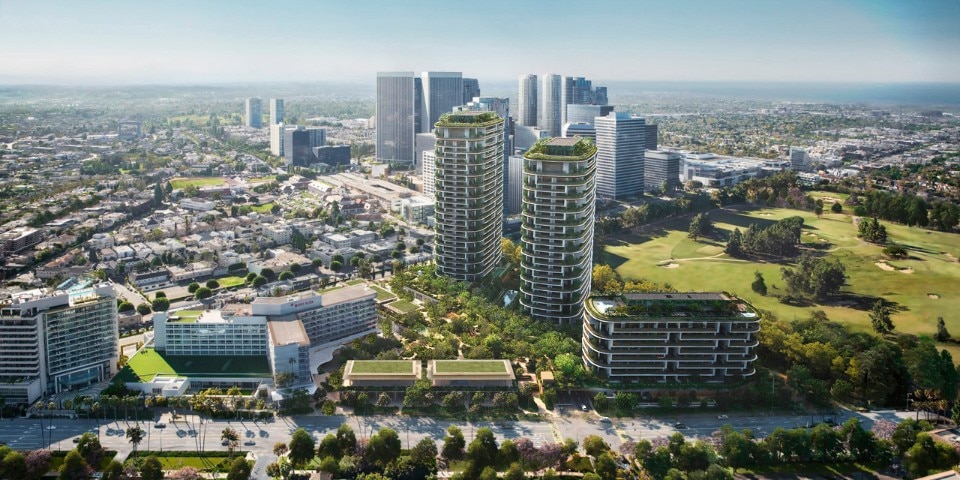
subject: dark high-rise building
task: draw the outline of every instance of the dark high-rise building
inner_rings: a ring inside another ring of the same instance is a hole
[[[519,86],[518,107],[517,124],[530,127],[537,127],[538,105],[538,94],[537,75],[525,74],[519,77]]]
[[[663,189],[664,193],[674,192],[679,187],[680,166],[682,155],[676,152],[652,150],[645,150],[644,173],[645,190],[652,191]]]
[[[645,149],[650,150],[658,150],[658,128],[657,124],[653,124],[647,123],[645,126]]]
[[[414,139],[418,107],[415,84],[414,72],[378,72],[377,77],[376,145],[376,160],[383,163],[398,162],[412,163],[414,159]]]
[[[473,100],[473,98],[481,96],[481,93],[479,84],[478,79],[470,78],[463,78],[463,90],[464,88],[463,102],[461,103],[465,104]]]
[[[316,158],[313,151],[314,147],[322,147],[325,143],[325,130],[321,128],[304,128],[302,125],[295,128],[288,128],[283,132],[284,138],[283,145],[286,162],[288,166],[307,166],[315,162]]]
[[[247,98],[245,102],[245,124],[247,127],[258,128],[262,128],[262,106],[260,98]]]
[[[432,132],[435,124],[439,119],[441,115],[452,112],[454,107],[462,105],[464,92],[462,73],[458,72],[423,72],[421,76],[422,82],[424,106],[422,132]]]
[[[561,119],[561,124],[572,123],[577,123],[568,118],[567,106],[571,105],[606,105],[607,101],[606,87],[599,87],[593,88],[592,81],[588,80],[583,77],[564,77],[562,82]]]
[[[311,149],[314,159],[314,163],[322,163],[332,167],[350,165],[350,145],[328,145],[326,146],[318,146]]]

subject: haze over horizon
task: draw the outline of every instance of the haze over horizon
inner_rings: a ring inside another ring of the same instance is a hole
[[[898,83],[960,83],[960,31],[954,28],[960,18],[960,2],[945,0],[923,2],[814,0],[807,2],[748,0],[728,2],[697,0],[678,2],[605,1],[588,4],[564,0],[547,3],[492,0],[478,10],[470,5],[444,1],[326,3],[297,1],[224,3],[175,1],[132,3],[116,0],[27,2],[0,0],[0,84],[65,84],[82,85],[238,83],[335,81],[372,83],[377,71],[462,71],[465,76],[496,82],[516,81],[518,74],[548,72],[611,81],[825,82]]]

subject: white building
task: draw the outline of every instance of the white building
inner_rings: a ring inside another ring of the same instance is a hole
[[[21,292],[0,300],[0,394],[8,404],[31,403],[45,394],[56,393],[86,386],[111,378],[117,371],[118,349],[118,330],[115,292],[111,283],[95,283],[90,279],[70,279],[54,289],[43,289]]]
[[[219,310],[205,310],[198,316],[182,316],[176,312],[154,312],[154,347],[157,351],[174,356],[267,356],[267,334],[266,317],[253,315],[225,315]]]
[[[343,339],[361,334],[375,332],[377,316],[375,308],[376,292],[365,286],[344,287],[319,293],[311,291],[280,297],[258,297],[251,305],[253,314],[267,316],[273,321],[301,320],[312,346],[331,344]]]

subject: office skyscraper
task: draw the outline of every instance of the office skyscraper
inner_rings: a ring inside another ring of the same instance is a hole
[[[376,145],[376,160],[383,163],[398,162],[405,162],[409,163],[414,161],[414,145],[416,106],[415,76],[413,72],[378,72],[377,77]]]
[[[578,122],[569,118],[568,109],[570,105],[606,105],[607,101],[606,87],[599,87],[593,88],[592,81],[588,80],[583,77],[564,77],[562,82],[561,117],[561,124],[572,123]]]
[[[458,72],[423,72],[421,76],[425,109],[423,113],[423,132],[433,131],[435,124],[443,114],[450,113],[455,107],[463,104],[464,91],[462,74]]]
[[[806,170],[807,162],[807,156],[804,148],[791,146],[789,149],[790,165],[791,170],[799,172]]]
[[[645,144],[644,146],[646,150],[658,150],[658,128],[657,124],[645,123]]]
[[[538,93],[537,75],[525,74],[519,77],[518,113],[517,118],[517,124],[530,127],[538,127]]]
[[[270,99],[270,125],[275,125],[284,122],[284,103],[283,99]]]
[[[554,138],[536,145],[523,156],[521,255],[520,302],[526,312],[536,319],[568,324],[579,322],[583,313],[583,303],[590,291],[595,203],[596,147],[589,141],[579,137],[569,138]]]
[[[594,119],[597,138],[597,197],[609,199],[617,199],[642,195],[644,188],[644,154],[645,120],[641,117],[633,117],[626,113],[618,112]]]
[[[478,80],[473,78],[463,78],[463,99],[462,103],[464,104],[468,103],[473,100],[473,98],[481,96],[480,86]]]
[[[322,147],[325,143],[325,129],[315,127],[305,128],[302,126],[285,127],[283,133],[284,139],[283,143],[284,155],[288,166],[307,166],[317,161],[313,151],[314,147]]]
[[[437,140],[435,152],[436,204],[435,209],[436,223],[435,260],[439,273],[454,279],[469,282],[478,281],[491,272],[499,262],[501,254],[503,199],[503,160],[504,120],[492,112],[467,111],[444,115],[437,124],[435,131]]]
[[[538,124],[541,130],[547,131],[549,136],[556,137],[560,136],[562,123],[561,124],[562,93],[561,76],[554,74],[547,74],[542,77],[542,82],[540,86],[538,102],[539,109],[538,120]]]
[[[260,98],[247,98],[245,102],[245,124],[247,127],[258,128],[262,128],[262,104]]]
[[[613,105],[572,104],[566,106],[567,112],[567,119],[566,123],[576,124],[577,123],[586,123],[594,126],[596,117],[606,116],[615,110]]]
[[[679,187],[679,183],[680,166],[682,155],[676,152],[652,150],[645,150],[644,177],[646,191],[651,191],[663,189],[664,193],[674,192]]]

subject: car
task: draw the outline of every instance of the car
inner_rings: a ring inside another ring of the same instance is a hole
[[[156,424],[155,422],[154,428],[160,429],[165,428],[166,428],[166,424],[162,422],[157,422]]]
[[[74,437],[72,440],[73,443],[79,443],[80,439],[79,437]]]
[[[583,412],[587,412],[588,411],[588,407],[584,404],[581,405],[581,409]]]
[[[599,419],[600,422],[608,422],[612,423],[611,419],[609,417],[605,416],[600,416]]]
[[[252,440],[249,440],[243,443],[245,444],[243,445],[248,446],[252,446],[256,445],[256,442]]]
[[[222,446],[228,446],[230,442],[227,440],[223,440],[221,443]]]
[[[683,423],[681,423],[679,422],[674,424],[674,428],[679,430],[681,429],[685,429],[688,427]]]
[[[723,414],[719,415],[718,414],[717,419],[718,419],[722,420],[730,418],[727,416],[729,415]]]

